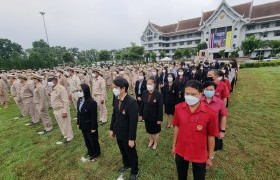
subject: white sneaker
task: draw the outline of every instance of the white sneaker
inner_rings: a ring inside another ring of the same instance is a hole
[[[19,117],[14,117],[16,118],[12,118],[15,120],[19,119]]]
[[[124,180],[122,173],[117,179],[118,180]]]
[[[46,133],[43,131],[38,132],[39,135],[42,135]]]
[[[82,162],[86,162],[88,160],[84,157],[82,157],[81,160]]]
[[[56,145],[60,145],[64,143],[60,142],[62,141],[58,141],[57,140]]]
[[[77,120],[77,118],[74,118],[74,120]]]

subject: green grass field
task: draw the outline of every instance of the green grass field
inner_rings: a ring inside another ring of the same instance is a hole
[[[214,161],[215,165],[207,174],[207,179],[216,180],[228,179],[235,180],[273,180],[280,179],[280,72],[280,67],[268,67],[270,68],[242,69],[239,74],[239,80],[230,101],[230,116],[228,120],[227,134],[225,140],[225,144],[224,151],[218,152]],[[54,123],[54,131],[46,135],[41,136],[36,133],[42,129],[42,124],[31,127],[27,127],[23,125],[31,120],[27,117],[19,120],[12,119],[20,114],[14,102],[11,105],[9,109],[0,109],[0,180],[24,179],[33,180],[46,179],[50,180],[59,179],[65,179],[69,180],[74,179],[106,180],[117,179],[118,175],[115,170],[122,165],[119,151],[116,142],[107,136],[110,122],[112,94],[109,93],[108,109],[109,123],[99,128],[102,155],[94,162],[88,162],[84,163],[80,161],[81,156],[85,154],[86,150],[81,133],[76,127],[76,123],[73,119],[73,128],[75,136],[74,140],[66,146],[62,145],[56,145],[55,142],[60,138],[61,134],[51,111],[51,115]],[[158,151],[154,151],[146,147],[148,142],[143,123],[139,123],[138,128],[137,147],[139,158],[140,172],[139,179],[144,180],[176,180],[176,173],[174,159],[171,153],[173,130],[165,128],[166,120],[163,125]],[[130,172],[127,172],[123,178],[127,179]],[[72,108],[72,118],[76,117]]]

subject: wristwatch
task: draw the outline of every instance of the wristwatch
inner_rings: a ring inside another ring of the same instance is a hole
[[[211,161],[214,160],[214,154],[213,156],[209,156],[208,160],[209,158]]]
[[[226,131],[225,130],[221,130],[219,131],[225,133]]]

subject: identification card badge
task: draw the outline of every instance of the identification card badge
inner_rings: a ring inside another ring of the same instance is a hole
[[[204,128],[203,127],[202,125],[197,125],[197,130],[200,131]]]
[[[124,115],[126,114],[124,109],[122,112],[123,116]]]
[[[155,98],[154,101],[155,104],[157,102]]]

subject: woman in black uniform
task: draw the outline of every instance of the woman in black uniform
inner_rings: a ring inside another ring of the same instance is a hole
[[[100,154],[100,147],[98,139],[98,133],[97,112],[97,103],[93,99],[91,96],[90,89],[88,85],[86,84],[81,84],[78,93],[79,99],[77,103],[77,126],[82,132],[86,146],[88,151],[84,158],[89,158],[89,160],[94,161],[94,158],[96,158],[101,155]]]
[[[153,147],[151,148],[155,150],[157,147],[159,138],[159,134],[161,130],[161,123],[163,120],[163,102],[161,93],[156,89],[155,79],[151,76],[147,81],[147,91],[145,91],[142,97],[142,102],[141,106],[143,107],[139,108],[142,110],[141,115],[143,116],[143,120],[145,121],[146,132],[148,133],[149,141],[148,147]]]
[[[175,80],[175,84],[179,85],[178,86],[178,87],[177,103],[176,104],[186,101],[185,100],[184,96],[185,92],[185,86],[187,82],[187,78],[184,75],[184,70],[183,68],[179,68],[178,71],[178,76]]]
[[[174,113],[175,107],[177,100],[178,88],[176,83],[174,83],[175,77],[172,73],[169,73],[168,76],[168,83],[166,83],[163,87],[162,92],[163,100],[165,108],[165,113],[167,114],[167,118],[168,122],[167,128],[169,128],[173,127],[172,124],[172,117]]]

